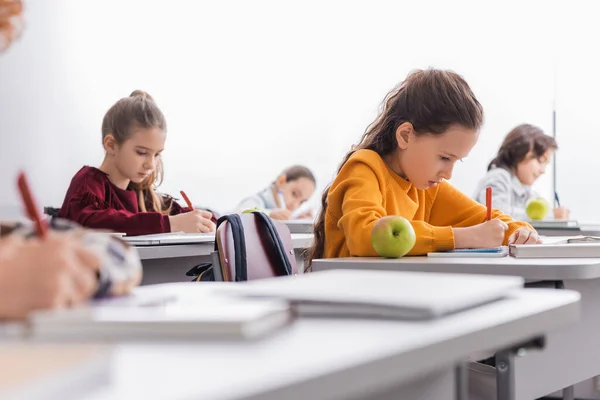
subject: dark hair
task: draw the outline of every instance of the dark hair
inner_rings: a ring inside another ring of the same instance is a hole
[[[425,70],[416,70],[410,73],[405,80],[387,94],[380,108],[379,114],[375,121],[368,126],[359,143],[353,147],[343,160],[337,173],[357,150],[368,149],[375,151],[382,157],[393,152],[397,148],[396,131],[401,124],[409,121],[417,135],[439,135],[444,133],[453,125],[460,125],[467,128],[479,130],[483,122],[483,109],[465,80],[459,75],[451,71],[429,69]],[[315,223],[315,238],[308,256],[308,269],[314,259],[323,257],[325,248],[325,219],[329,186],[325,190],[322,196],[322,207]]]
[[[521,124],[510,131],[504,140],[498,151],[497,155],[489,164],[487,170],[494,168],[503,168],[512,171],[524,160],[531,151],[536,159],[541,157],[549,150],[557,150],[558,146],[554,138],[545,134],[541,129],[533,125],[527,124]]]
[[[310,180],[316,185],[316,180],[312,172],[306,167],[298,165],[294,165],[285,169],[281,174],[286,176],[286,182],[294,181],[301,178],[306,178]]]
[[[103,119],[102,128],[102,139],[111,134],[119,145],[130,138],[135,129],[144,128],[142,129],[157,128],[165,132],[167,128],[166,120],[162,112],[148,93],[140,90],[135,90],[127,97],[120,99],[108,110]],[[171,208],[164,210],[163,198],[154,191],[162,182],[164,174],[162,159],[159,158],[155,169],[152,174],[138,184],[134,183],[130,184],[138,194],[139,209],[144,212],[148,211],[146,204],[146,196],[154,211],[168,214]]]

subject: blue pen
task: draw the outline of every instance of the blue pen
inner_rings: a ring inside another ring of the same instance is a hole
[[[560,201],[557,193],[555,190],[554,195],[554,196],[557,206],[560,207]]]

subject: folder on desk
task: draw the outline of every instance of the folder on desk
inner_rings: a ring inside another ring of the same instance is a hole
[[[137,289],[132,296],[94,301],[85,306],[69,309],[36,312],[31,317],[28,324],[29,335],[36,338],[65,340],[106,340],[183,339],[187,340],[208,339],[252,339],[264,336],[292,321],[292,313],[287,303],[274,300],[251,300],[215,295],[212,287],[189,283],[166,285],[175,289],[168,291],[161,290],[161,285],[154,285]]]
[[[509,252],[512,257],[519,258],[595,258],[600,257],[600,242],[596,242],[596,239],[591,237],[581,237],[570,238],[559,242],[546,244],[524,245],[510,245]]]
[[[345,270],[341,269],[310,273],[299,275],[252,281],[238,285],[231,295],[282,300],[289,301],[293,309],[300,315],[312,316],[422,320],[431,319],[479,306],[506,297],[510,291],[523,287],[523,277],[456,274],[435,274],[416,272],[404,272],[373,270]]]

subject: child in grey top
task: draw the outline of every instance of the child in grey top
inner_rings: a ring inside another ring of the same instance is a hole
[[[296,165],[288,168],[281,173],[272,184],[257,193],[242,200],[235,209],[236,212],[241,212],[248,209],[258,208],[264,210],[271,218],[280,220],[301,219],[312,219],[312,212],[308,211],[299,215],[293,215],[293,212],[298,210],[300,206],[310,198],[315,191],[316,181],[313,174],[308,168]]]
[[[474,197],[476,201],[485,205],[485,188],[492,187],[493,193],[493,208],[498,209],[518,220],[528,219],[525,211],[527,202],[530,198],[539,196],[532,190],[532,185],[545,171],[553,152],[557,150],[557,144],[553,138],[545,134],[540,128],[527,124],[522,124],[513,129],[505,138],[495,158],[488,167],[488,171],[478,184]],[[553,209],[554,219],[569,219],[569,210],[563,207]]]

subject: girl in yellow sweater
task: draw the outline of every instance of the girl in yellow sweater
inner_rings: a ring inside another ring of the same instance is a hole
[[[510,244],[540,243],[539,235],[526,223],[513,221],[509,216],[494,209],[491,221],[486,221],[486,208],[468,197],[445,181],[451,178],[455,163],[467,156],[477,141],[483,120],[483,109],[464,79],[454,72],[430,69],[414,71],[398,86],[386,96],[378,117],[367,129],[360,141],[346,156],[339,169],[337,177],[323,195],[322,208],[315,225],[315,242],[308,259],[354,256],[377,256],[370,239],[372,227],[381,218],[388,215],[400,215],[410,220],[417,236],[416,243],[409,255],[418,255],[457,248],[482,248]]]

